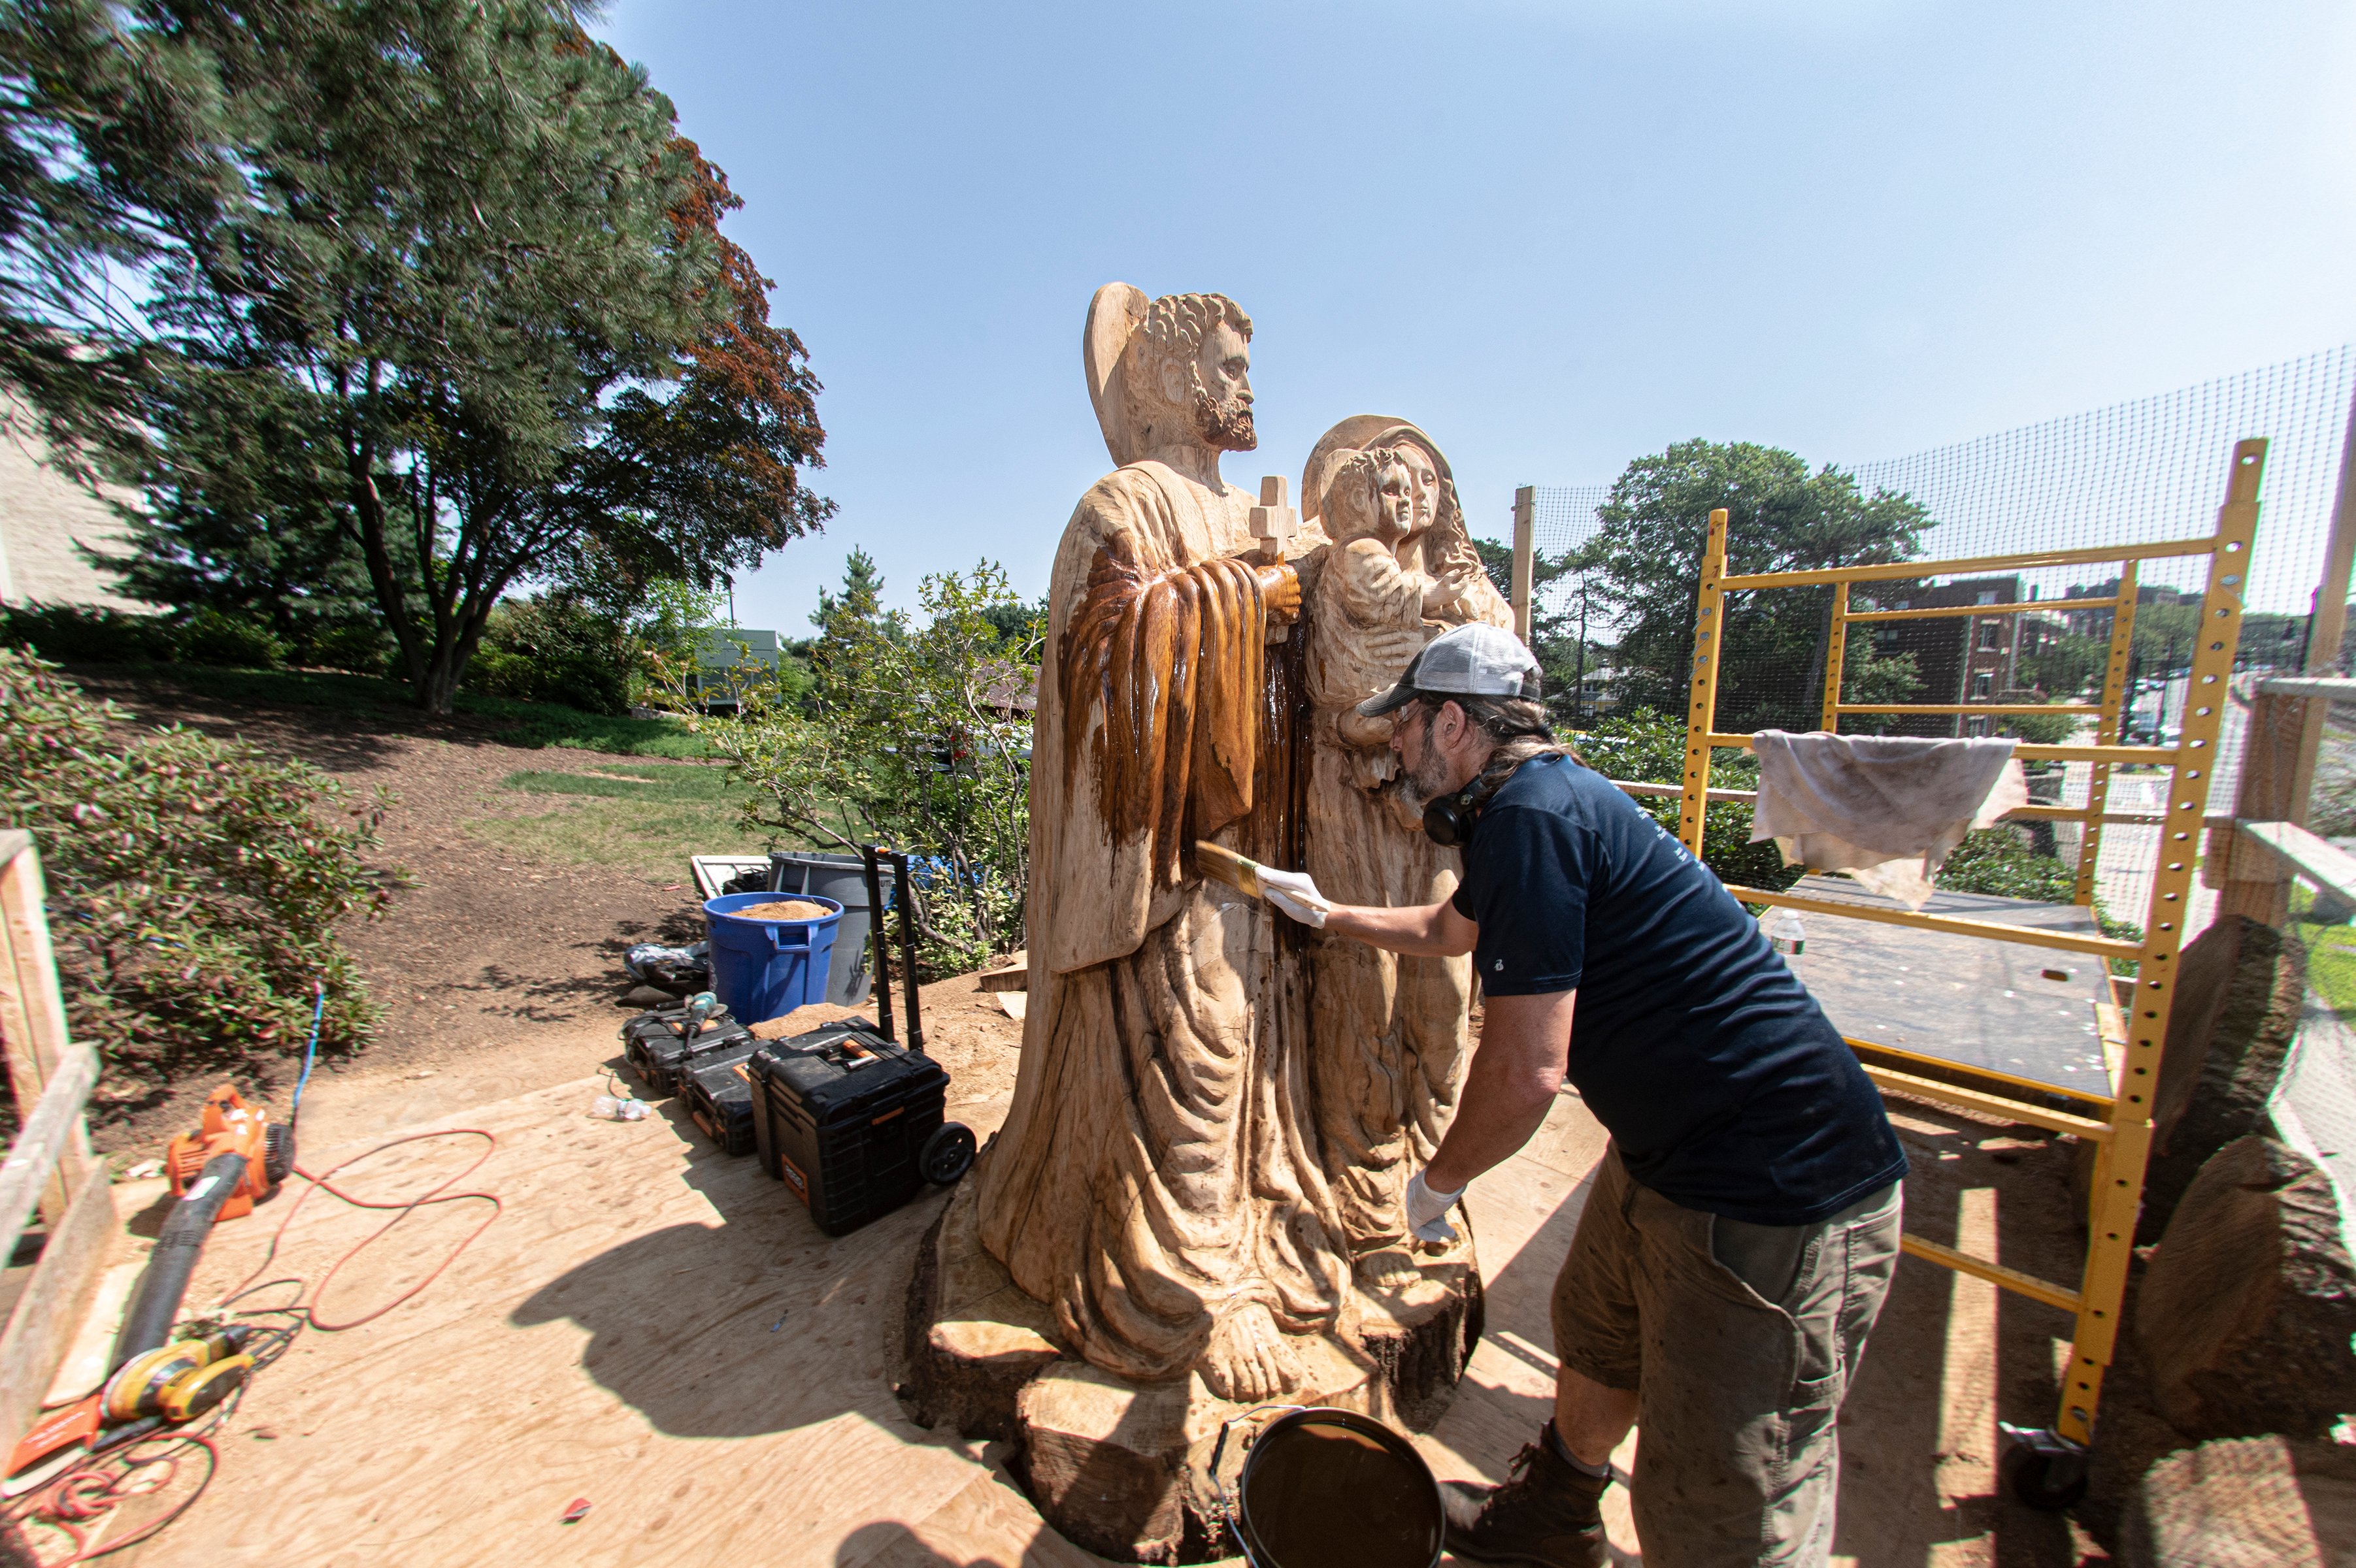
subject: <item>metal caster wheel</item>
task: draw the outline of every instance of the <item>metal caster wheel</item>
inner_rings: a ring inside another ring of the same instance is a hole
[[[2002,1463],[2012,1494],[2026,1506],[2046,1511],[2063,1511],[2081,1502],[2088,1490],[2089,1451],[2085,1446],[2050,1429],[2025,1429],[2000,1423],[1999,1427],[2008,1445]]]
[[[937,1185],[949,1185],[960,1179],[971,1166],[976,1157],[976,1139],[971,1130],[962,1123],[946,1122],[928,1137],[919,1155],[919,1169],[927,1180]]]

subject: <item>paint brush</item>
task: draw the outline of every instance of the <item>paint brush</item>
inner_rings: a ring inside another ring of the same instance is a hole
[[[1210,842],[1196,840],[1194,847],[1197,866],[1202,873],[1232,886],[1249,896],[1257,898],[1264,894],[1258,876],[1261,869],[1258,863],[1232,850]]]

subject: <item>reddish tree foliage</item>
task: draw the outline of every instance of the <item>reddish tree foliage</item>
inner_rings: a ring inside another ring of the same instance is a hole
[[[820,383],[808,366],[806,347],[793,330],[771,322],[766,279],[745,250],[720,230],[722,218],[744,206],[724,175],[692,142],[680,137],[673,144],[693,170],[671,215],[681,245],[709,248],[718,261],[712,289],[722,294],[710,328],[687,350],[689,370],[667,402],[634,397],[618,411],[614,436],[638,462],[646,506],[662,515],[702,517],[736,539],[760,539],[769,549],[821,526],[835,507],[804,485],[800,470],[822,466],[823,431],[815,408]]]

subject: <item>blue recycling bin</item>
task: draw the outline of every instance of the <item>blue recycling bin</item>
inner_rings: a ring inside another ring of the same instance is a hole
[[[724,895],[705,901],[713,990],[721,1003],[739,1020],[747,1025],[778,1017],[806,1004],[825,1000],[830,959],[842,913],[840,901],[816,895],[795,895],[826,907],[825,916],[805,921],[749,920],[736,912],[748,907],[775,902],[788,895],[761,891]]]

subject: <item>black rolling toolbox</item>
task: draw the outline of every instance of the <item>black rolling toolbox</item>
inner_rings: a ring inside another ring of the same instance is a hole
[[[683,1072],[680,1085],[680,1100],[700,1129],[726,1153],[740,1156],[755,1152],[754,1100],[747,1062],[761,1048],[761,1042],[747,1034],[739,1045],[700,1059]]]
[[[763,1075],[783,1053],[820,1051],[829,1042],[842,1041],[842,1051],[855,1059],[859,1053],[885,1053],[902,1051],[869,1019],[854,1019],[836,1021],[791,1039],[765,1042],[746,1062],[754,1096],[755,1151],[761,1168],[773,1179],[787,1179],[780,1156],[781,1147],[773,1134],[771,1120],[766,1114],[766,1089]]]
[[[762,1166],[801,1198],[822,1232],[839,1236],[902,1206],[927,1181],[945,1185],[958,1179],[973,1162],[975,1141],[969,1128],[943,1119],[948,1074],[923,1051],[916,987],[906,984],[908,1044],[894,1040],[889,980],[877,987],[880,1024],[852,1019],[763,1046],[747,1060],[754,1137]],[[902,917],[900,974],[912,975],[914,956],[905,856],[893,859]],[[880,910],[877,853],[865,846],[871,907]]]
[[[762,1047],[746,1061],[753,1091],[754,1130],[764,1165],[806,1203],[820,1230],[841,1235],[906,1203],[928,1179],[954,1181],[970,1163],[974,1146],[970,1131],[943,1120],[948,1075],[929,1056],[882,1038],[873,1030],[833,1028]]]
[[[626,1061],[635,1075],[657,1094],[680,1092],[684,1071],[712,1054],[758,1043],[725,1008],[711,1015],[691,1039],[687,1032],[690,1008],[683,1007],[642,1012],[623,1026],[621,1033]]]

